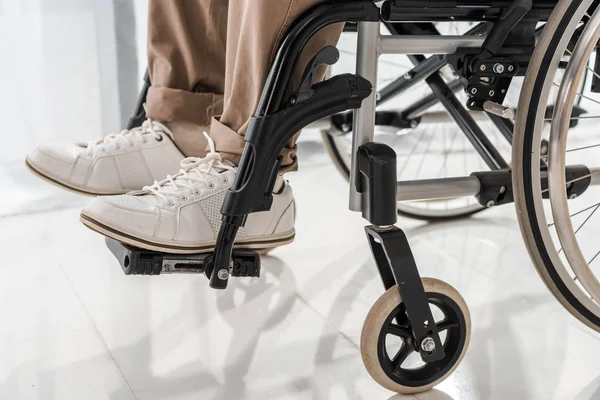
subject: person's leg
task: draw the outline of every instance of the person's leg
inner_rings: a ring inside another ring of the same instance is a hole
[[[225,158],[237,164],[244,147],[244,137],[249,121],[257,106],[271,65],[279,45],[291,24],[301,13],[324,0],[280,0],[276,1],[266,0],[230,0],[230,10],[228,22],[226,79],[225,84],[225,101],[222,116],[213,119],[210,135],[215,142],[217,150],[223,154]],[[328,45],[336,45],[342,30],[342,25],[338,24],[326,28],[317,34],[307,45],[301,56],[294,77],[297,84],[308,62],[323,48]],[[282,172],[297,169],[295,138],[288,143],[283,152]]]
[[[185,156],[201,156],[205,154],[206,141],[202,132],[207,131],[212,115],[221,113],[224,85],[226,32],[228,0],[150,0],[148,24],[148,63],[152,86],[149,92],[146,105],[148,115],[154,122],[146,121],[142,127],[122,132],[91,143],[61,144],[47,143],[39,146],[27,156],[27,165],[38,175],[62,187],[86,194],[113,195],[139,189],[178,171]]]
[[[148,93],[146,104],[147,115],[150,119],[166,122],[173,133],[175,142],[185,156],[205,156],[206,142],[202,133],[209,130],[211,117],[222,112],[225,81],[225,64],[228,0],[152,0],[149,4],[148,49],[148,64],[151,87]]]
[[[243,138],[249,119],[256,107],[271,63],[278,45],[289,26],[299,14],[320,0],[230,0],[224,111],[219,121],[212,120],[211,132],[217,144],[208,137],[210,152],[202,159],[187,159],[181,173],[153,186],[147,190],[129,195],[99,198],[91,202],[81,213],[81,220],[88,227],[104,235],[141,248],[170,252],[187,253],[210,251],[214,246],[222,219],[220,211],[226,193],[233,183],[244,142]],[[273,204],[269,211],[251,214],[237,234],[236,246],[248,248],[269,249],[291,242],[294,238],[295,207],[291,188],[280,179],[277,192],[273,196]],[[302,74],[305,64],[321,48],[337,40],[342,27],[334,26],[321,33],[312,41],[299,64],[298,77]],[[283,169],[295,169],[295,146],[290,142]]]

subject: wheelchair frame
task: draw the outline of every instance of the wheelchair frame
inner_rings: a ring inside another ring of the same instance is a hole
[[[440,199],[476,195],[479,202],[488,207],[513,202],[510,167],[477,124],[470,111],[484,111],[507,140],[512,143],[513,125],[509,118],[513,111],[501,105],[513,77],[524,73],[539,33],[538,22],[548,18],[558,1],[540,0],[437,0],[425,7],[421,1],[386,0],[381,9],[371,0],[330,0],[307,11],[291,26],[276,55],[255,114],[251,119],[245,138],[246,145],[234,184],[227,194],[222,208],[223,220],[213,253],[197,255],[173,255],[139,250],[107,238],[107,243],[126,273],[153,275],[172,272],[203,272],[209,279],[211,288],[226,289],[230,276],[260,276],[260,261],[257,252],[232,249],[238,229],[244,225],[248,214],[270,209],[272,201],[272,191],[282,158],[278,155],[287,141],[299,130],[313,123],[322,124],[323,118],[330,118],[331,124],[346,132],[353,130],[352,167],[350,173],[349,209],[361,213],[370,224],[364,229],[386,291],[397,286],[410,324],[411,339],[423,362],[434,363],[444,359],[446,352],[430,309],[426,292],[404,231],[397,227],[396,201]],[[386,121],[397,127],[414,127],[419,113],[437,102],[441,103],[492,171],[476,172],[468,177],[396,182],[396,154],[388,146],[373,142],[376,122]],[[356,74],[341,74],[320,83],[312,82],[316,68],[323,64],[333,65],[340,55],[333,46],[326,47],[310,61],[299,88],[291,88],[291,77],[304,46],[312,36],[324,27],[336,23],[356,23],[358,34]],[[379,57],[383,54],[407,54],[414,65],[413,69],[378,92],[372,89],[377,80]],[[376,112],[377,106],[424,80],[434,93],[410,106],[402,113]],[[566,168],[568,177],[590,177],[568,188],[568,195],[581,195],[591,185],[600,185],[600,170],[575,166]],[[441,36],[432,25],[420,21],[481,21],[463,36]],[[447,64],[451,64],[461,77],[448,85],[437,72]],[[130,121],[130,127],[136,126],[144,117],[142,106],[149,81],[146,75],[146,87],[140,98],[136,115]],[[470,96],[466,109],[454,94],[463,87]],[[381,35],[380,27],[383,20],[392,35]],[[454,363],[460,362],[459,355],[452,355]],[[352,122],[347,110],[354,110]],[[436,54],[428,59],[422,54]]]

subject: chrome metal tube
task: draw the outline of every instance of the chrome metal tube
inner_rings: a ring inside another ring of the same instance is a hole
[[[452,54],[456,52],[459,47],[478,48],[482,46],[486,38],[482,36],[467,35],[463,36],[405,35],[381,36],[380,42],[381,54]]]
[[[475,196],[479,194],[481,187],[479,179],[473,176],[468,177],[446,178],[426,180],[404,181],[398,182],[397,187],[397,197],[398,201],[409,201],[426,200],[443,199],[464,197]]]
[[[361,194],[356,191],[355,182],[358,174],[357,163],[357,156],[358,148],[365,143],[372,142],[374,137],[377,84],[378,62],[379,55],[378,48],[380,36],[380,22],[358,22],[358,29],[357,58],[356,70],[356,74],[371,82],[373,86],[373,90],[370,96],[364,100],[360,109],[354,111],[353,128],[352,155],[352,163],[350,185],[349,208],[353,211],[362,211],[362,203]]]
[[[419,117],[421,124],[434,123],[454,123],[454,119],[445,111],[434,111],[430,112],[427,112]],[[484,112],[476,111],[468,111],[475,121],[489,121],[488,117]]]

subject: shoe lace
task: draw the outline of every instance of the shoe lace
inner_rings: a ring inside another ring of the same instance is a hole
[[[92,154],[94,150],[103,145],[114,143],[118,148],[120,145],[133,147],[136,141],[139,142],[145,142],[144,135],[150,134],[154,135],[154,138],[159,141],[162,140],[162,130],[158,131],[156,122],[149,118],[140,126],[129,130],[126,129],[117,134],[110,134],[103,138],[95,141],[90,141],[87,145],[88,153]]]
[[[221,172],[237,170],[235,166],[224,163],[221,154],[216,151],[214,141],[209,137],[207,133],[203,134],[208,140],[210,152],[203,158],[191,157],[185,159],[181,161],[181,170],[174,176],[168,175],[166,179],[160,182],[155,181],[153,185],[144,187],[143,190],[150,192],[162,200],[166,200],[168,205],[174,205],[170,198],[175,197],[185,201],[185,196],[179,194],[180,189],[192,189],[194,194],[198,194],[196,187],[199,184],[204,184],[210,188],[215,187],[210,178],[216,176],[220,176]]]

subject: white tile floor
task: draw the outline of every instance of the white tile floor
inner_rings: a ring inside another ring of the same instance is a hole
[[[0,399],[209,399],[213,400],[328,399],[398,400],[403,398],[381,388],[364,371],[358,346],[364,316],[382,291],[363,233],[361,217],[346,210],[346,184],[314,141],[303,147],[302,171],[290,176],[298,201],[297,241],[265,258],[262,279],[235,281],[227,292],[212,292],[203,276],[125,277],[100,236],[84,228],[78,221],[78,198],[68,193],[64,209],[0,218],[0,238],[3,261],[0,266]],[[575,320],[554,300],[535,273],[519,235],[511,205],[460,222],[429,224],[403,219],[399,221],[408,234],[423,275],[447,280],[463,294],[471,309],[473,328],[471,346],[465,359],[454,375],[432,392],[406,398],[425,400],[600,399],[600,337]],[[54,197],[60,193],[39,182]]]
[[[12,63],[0,62],[0,106],[10,118],[3,119],[5,132],[16,132],[8,146],[0,147],[0,341],[0,400],[39,399],[81,399],[324,400],[401,400],[509,400],[600,399],[600,336],[573,319],[551,296],[534,271],[520,237],[512,206],[494,209],[467,220],[434,225],[403,219],[398,224],[406,229],[423,275],[444,279],[460,291],[470,306],[473,324],[471,347],[464,361],[453,376],[432,392],[408,397],[395,396],[372,381],[362,365],[358,344],[364,316],[383,291],[363,233],[364,220],[347,210],[346,185],[313,137],[305,134],[301,150],[301,172],[289,176],[298,198],[297,242],[266,256],[261,280],[234,281],[227,292],[209,290],[204,276],[125,277],[100,237],[77,222],[82,198],[52,187],[28,174],[21,162],[24,152],[43,140],[90,140],[119,128],[113,45],[110,41],[112,10],[108,3],[79,0],[34,1],[0,0],[0,33],[15,40],[0,40],[0,49]],[[352,41],[342,40],[341,70],[353,70]],[[383,82],[397,77],[396,60],[383,58],[380,77]],[[143,41],[144,26],[135,28]],[[145,6],[145,1],[135,0],[136,8]]]

